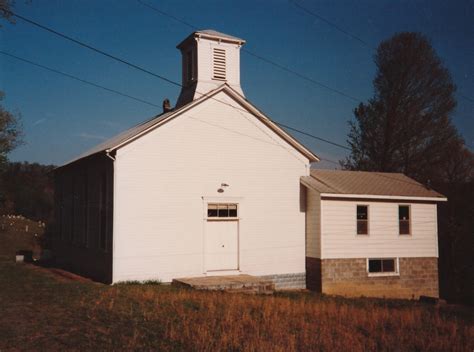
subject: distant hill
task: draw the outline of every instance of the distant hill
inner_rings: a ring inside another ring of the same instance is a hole
[[[54,197],[54,182],[53,175],[54,165],[42,165],[37,163],[19,162],[10,162],[0,172],[0,215],[13,214],[20,214],[29,219],[45,221],[50,221],[53,215]]]

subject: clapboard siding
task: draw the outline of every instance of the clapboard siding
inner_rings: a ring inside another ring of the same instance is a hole
[[[132,279],[157,279],[168,282],[177,277],[200,275],[204,273],[205,258],[203,254],[205,202],[202,197],[213,197],[224,200],[237,196],[240,209],[239,237],[240,269],[244,274],[267,275],[305,272],[305,213],[300,204],[300,176],[309,175],[309,161],[251,115],[221,103],[216,100],[236,105],[223,91],[213,99],[207,100],[190,111],[118,150],[115,165],[114,242],[114,282]],[[229,184],[224,193],[217,193],[222,183]]]
[[[367,201],[321,200],[322,226],[322,258],[355,258],[378,257],[438,257],[437,238],[437,211],[436,204],[421,203],[374,202]],[[399,235],[398,216],[398,204],[409,204],[411,208],[411,217],[412,235]],[[369,206],[369,235],[356,235],[356,208],[357,204],[365,204]]]
[[[321,258],[321,239],[320,235],[321,231],[321,215],[320,211],[321,207],[321,201],[319,193],[316,192],[310,189],[307,189],[307,203],[306,234],[306,256],[313,258]]]

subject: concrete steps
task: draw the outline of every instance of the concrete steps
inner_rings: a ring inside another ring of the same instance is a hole
[[[232,292],[238,293],[259,294],[272,294],[275,288],[273,281],[249,275],[230,275],[228,276],[214,276],[204,277],[182,278],[173,279],[171,284],[180,287],[185,287],[200,290],[208,290]]]

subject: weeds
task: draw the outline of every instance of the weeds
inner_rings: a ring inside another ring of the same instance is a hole
[[[299,292],[278,293],[273,296],[254,296],[216,292],[201,292],[179,289],[166,285],[130,282],[109,286],[87,283],[61,282],[41,272],[30,270],[28,265],[18,265],[0,262],[0,299],[2,310],[0,317],[0,350],[19,349],[135,350],[252,351],[277,351],[340,350],[363,351],[389,350],[410,351],[472,350],[474,346],[474,330],[470,307],[437,307],[409,301],[366,299],[350,299]]]

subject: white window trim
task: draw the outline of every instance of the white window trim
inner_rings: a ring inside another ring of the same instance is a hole
[[[366,271],[369,277],[385,277],[396,276],[400,276],[399,263],[399,257],[379,257],[375,258],[367,258],[366,261]],[[394,259],[395,261],[395,272],[389,272],[373,273],[369,272],[369,260],[385,260],[388,259]]]
[[[243,197],[206,197],[202,197],[203,205],[203,219],[206,221],[238,221],[242,220],[242,209]],[[219,217],[208,217],[207,213],[208,209],[208,205],[213,203],[220,204],[237,204],[237,217],[217,218]]]

